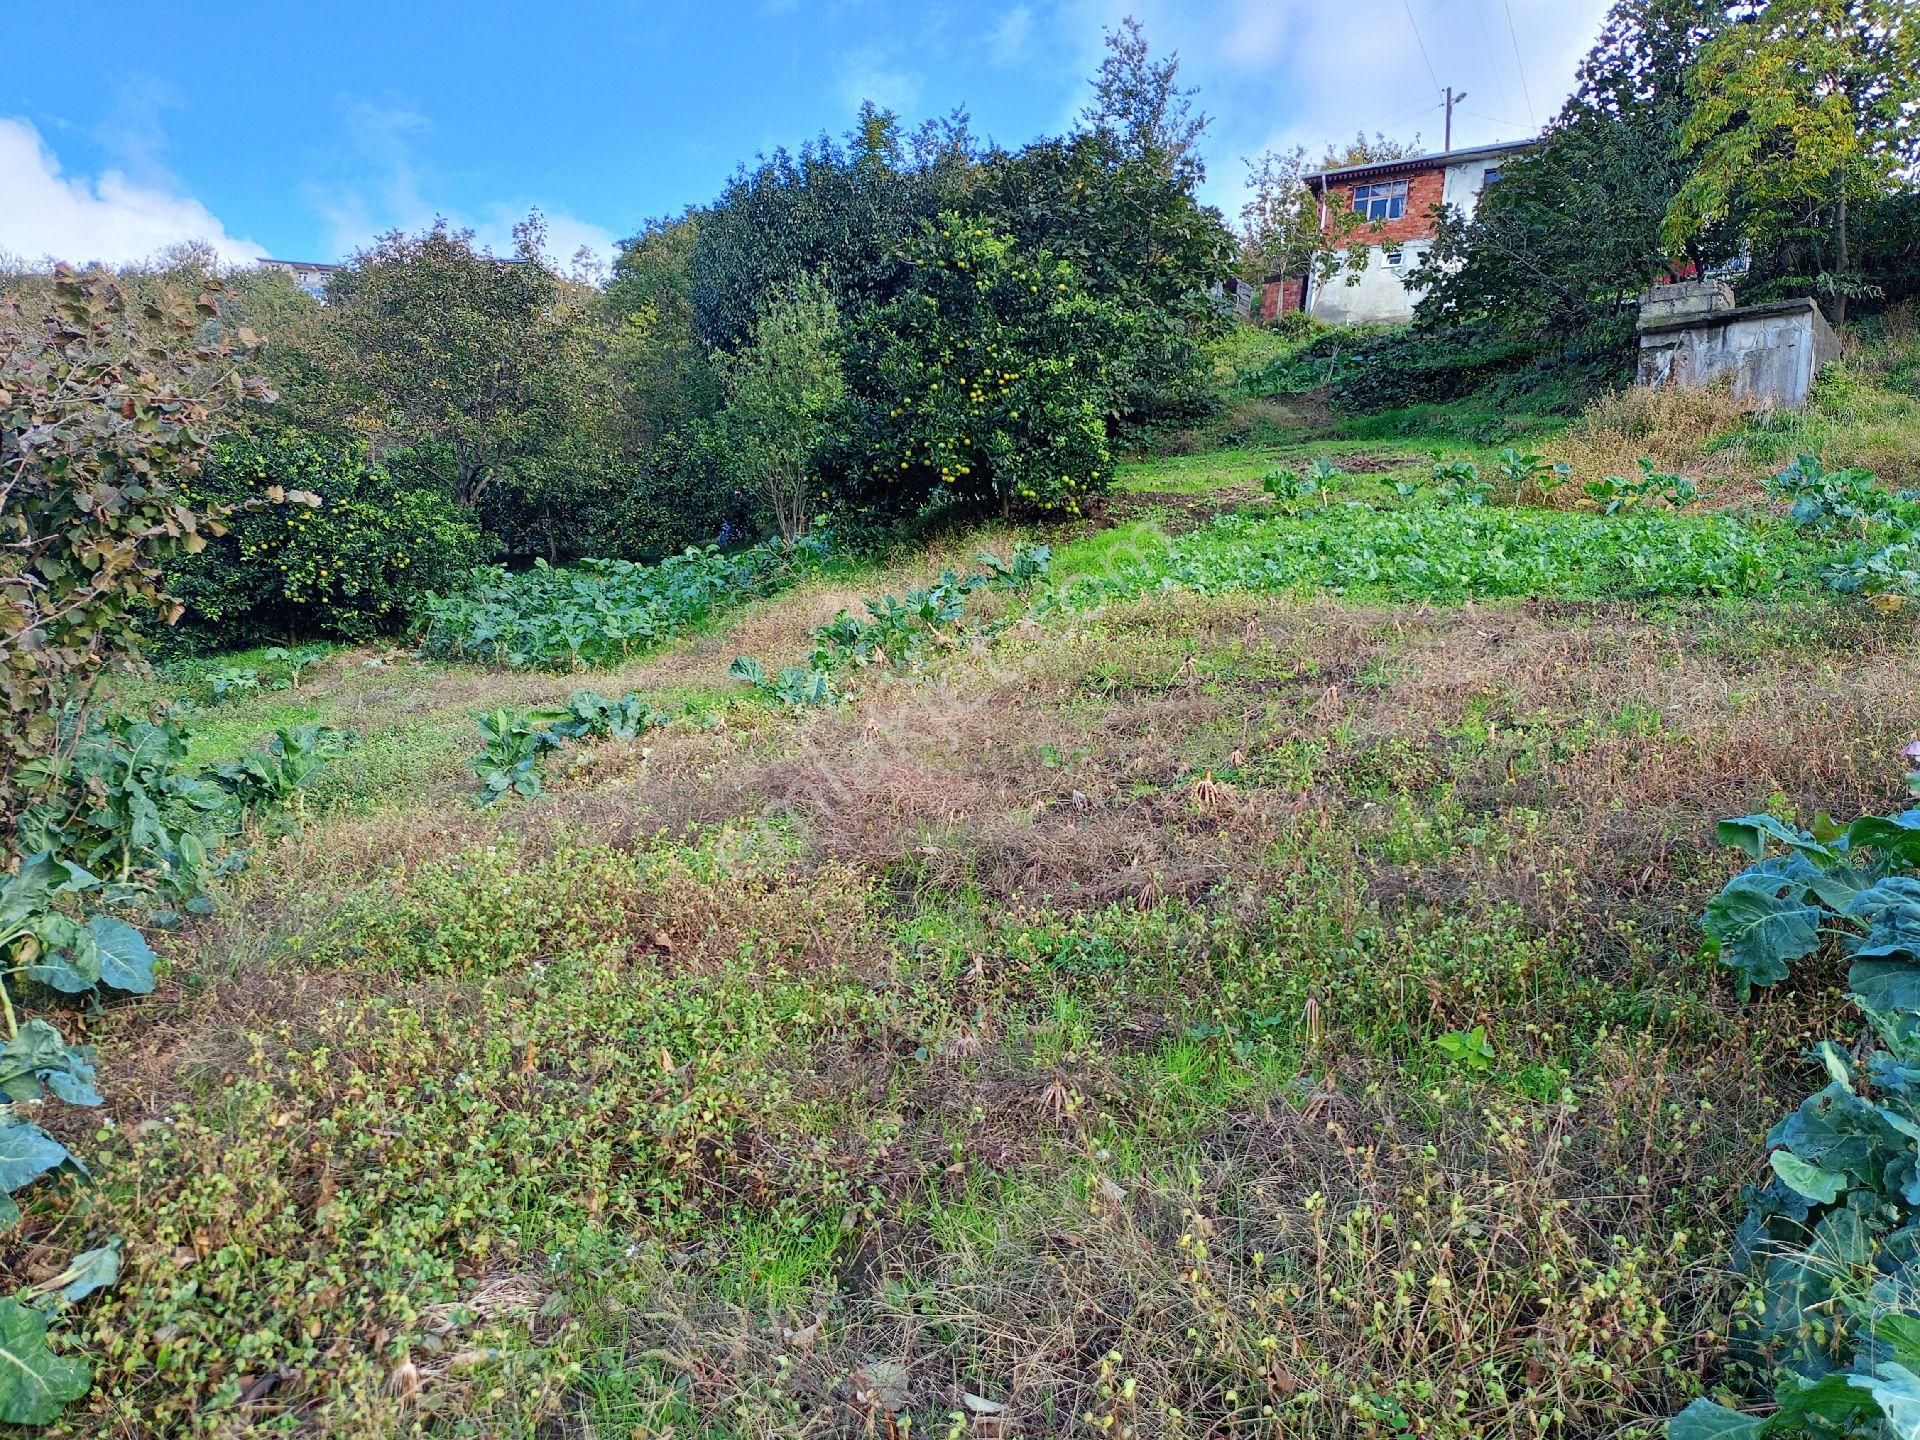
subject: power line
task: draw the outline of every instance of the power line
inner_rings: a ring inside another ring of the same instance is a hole
[[[1486,18],[1483,0],[1474,0],[1475,16],[1482,34],[1483,48],[1482,53],[1486,60],[1486,69],[1494,81],[1502,108],[1507,108],[1508,100],[1497,64],[1492,61],[1491,57],[1495,47],[1490,28]]]
[[[1503,0],[1509,31],[1529,120],[1529,127],[1537,127],[1537,121],[1531,101],[1529,88],[1527,84],[1524,65],[1513,19],[1511,0]]]
[[[1410,0],[1403,0],[1403,6],[1435,90],[1442,88],[1433,67],[1411,7]]]
[[[1421,117],[1444,108],[1444,102],[1427,101],[1405,106],[1362,125],[1362,129],[1401,124]]]

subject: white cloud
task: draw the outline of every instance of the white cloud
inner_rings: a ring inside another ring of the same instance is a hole
[[[989,41],[990,52],[996,63],[1003,65],[1016,65],[1027,57],[1034,33],[1034,15],[1030,6],[1022,4],[1014,7],[1005,13],[990,32]]]
[[[569,215],[548,213],[542,209],[541,216],[547,231],[543,253],[562,269],[568,268],[577,251],[585,246],[601,264],[610,263],[617,238],[605,228]],[[511,254],[515,247],[513,230],[532,210],[542,208],[532,202],[522,203],[497,203],[490,205],[484,217],[472,223],[477,244],[497,254]]]
[[[59,162],[33,125],[23,118],[0,118],[0,236],[0,249],[33,261],[48,257],[80,263],[95,260],[118,264],[146,259],[165,247],[193,240],[207,241],[226,261],[247,261],[266,253],[253,241],[232,236],[204,204],[167,183],[133,181],[122,170],[105,170],[96,178],[63,175]]]
[[[412,107],[353,99],[343,108],[351,179],[337,182],[316,182],[305,187],[308,201],[326,223],[332,257],[342,259],[394,228],[416,233],[444,217],[453,228],[474,230],[477,245],[502,255],[514,250],[513,227],[535,209],[541,209],[547,229],[546,254],[564,269],[582,245],[602,264],[611,263],[616,237],[606,228],[553,209],[534,198],[490,203],[477,213],[434,201],[435,178],[418,157],[419,143],[433,131],[432,121]]]
[[[1241,157],[1303,143],[1313,153],[1362,129],[1440,149],[1443,124],[1440,87],[1450,84],[1469,93],[1455,116],[1454,144],[1462,146],[1530,135],[1554,115],[1571,88],[1575,67],[1592,43],[1610,0],[1268,0],[1054,0],[1046,16],[1053,54],[1034,56],[1032,64],[1062,77],[1058,84],[1067,115],[1084,104],[1084,82],[1102,58],[1101,32],[1130,14],[1141,21],[1154,53],[1179,52],[1183,82],[1200,87],[1197,104],[1215,118],[1202,145],[1211,165],[1206,197],[1232,214],[1243,192]]]
[[[919,99],[923,85],[923,76],[899,67],[877,50],[865,48],[850,53],[843,58],[836,75],[836,87],[840,98],[851,111],[865,101],[871,101],[877,106],[903,114],[910,112]]]

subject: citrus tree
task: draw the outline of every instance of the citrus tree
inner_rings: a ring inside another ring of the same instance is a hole
[[[886,509],[906,509],[943,493],[970,505],[1072,512],[1111,483],[1112,467],[1106,423],[1115,395],[1115,358],[1128,352],[1133,322],[1117,303],[1092,296],[1075,266],[1044,251],[1023,252],[1009,236],[977,220],[949,213],[906,249],[911,274],[904,291],[872,315],[849,347],[848,374],[855,453],[852,490]]]

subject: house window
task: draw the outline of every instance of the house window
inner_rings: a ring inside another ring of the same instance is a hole
[[[1387,249],[1384,253],[1385,264],[1390,268],[1399,268],[1403,265],[1404,253],[1401,249]]]
[[[1502,178],[1502,171],[1498,168],[1489,168],[1483,174],[1482,187],[1483,191],[1490,188]]]
[[[1408,181],[1399,180],[1355,186],[1353,208],[1355,213],[1370,221],[1375,222],[1398,219],[1404,217],[1408,192]]]

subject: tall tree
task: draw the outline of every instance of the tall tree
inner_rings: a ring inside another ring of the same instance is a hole
[[[814,500],[816,459],[827,436],[829,418],[844,394],[840,352],[841,321],[830,292],[817,277],[804,273],[772,296],[754,327],[751,342],[737,352],[720,356],[720,368],[729,401],[718,423],[721,450],[740,487],[760,499],[771,512],[781,537],[790,542],[806,533],[809,517],[819,509]]]
[[[1190,190],[1205,180],[1205,167],[1197,146],[1211,120],[1192,105],[1197,90],[1178,86],[1179,60],[1177,54],[1155,60],[1139,22],[1130,16],[1105,36],[1106,54],[1092,82],[1094,97],[1081,114],[1084,129],[1112,137],[1123,156],[1165,168]]]
[[[1690,79],[1696,104],[1679,138],[1694,167],[1668,210],[1663,234],[1676,252],[1717,224],[1730,221],[1750,240],[1761,241],[1788,229],[1817,225],[1828,233],[1825,281],[1835,297],[1835,319],[1843,322],[1853,280],[1847,232],[1851,206],[1887,195],[1920,160],[1920,21],[1910,0],[1761,0],[1739,6],[1735,22],[1704,49]]]
[[[843,313],[850,315],[891,295],[904,278],[903,244],[963,195],[975,148],[962,113],[904,135],[896,115],[868,104],[843,143],[824,135],[793,153],[783,149],[734,174],[718,200],[701,214],[688,266],[695,333],[706,346],[731,350],[747,341],[766,297],[801,272],[822,277]]]
[[[376,456],[410,448],[440,471],[456,501],[481,510],[488,526],[553,556],[575,548],[561,514],[573,490],[604,485],[611,441],[607,421],[615,412],[602,308],[594,291],[556,276],[541,259],[542,228],[536,215],[516,229],[517,254],[498,258],[476,247],[471,231],[454,231],[443,220],[418,235],[388,234],[357,255],[329,284],[326,304],[278,362],[288,409],[283,418],[329,433],[358,436]]]
[[[1228,323],[1209,291],[1233,269],[1232,237],[1218,211],[1200,202],[1196,191],[1206,172],[1196,145],[1208,122],[1192,105],[1193,90],[1180,87],[1178,56],[1155,59],[1138,23],[1130,19],[1106,36],[1107,54],[1092,82],[1094,96],[1077,131],[1060,138],[1039,140],[1017,152],[996,151],[983,159],[970,207],[994,229],[1013,237],[1023,254],[1068,262],[1091,297],[1112,302],[1142,319],[1126,345],[1108,350],[1110,419],[1123,425],[1191,417],[1206,404],[1200,346]]]
[[[1047,254],[1072,265],[1089,293],[1142,318],[1125,345],[1105,357],[1112,370],[1110,419],[1126,425],[1191,416],[1206,402],[1201,346],[1228,323],[1209,288],[1233,270],[1233,239],[1218,211],[1200,203],[1178,168],[1128,152],[1113,131],[1097,130],[1034,143],[1015,153],[998,152],[985,158],[973,212],[1015,240],[1025,255]]]
[[[1621,333],[1621,301],[1663,273],[1676,273],[1662,227],[1670,203],[1690,173],[1678,144],[1692,107],[1686,76],[1724,21],[1724,0],[1616,0],[1578,74],[1576,88],[1533,151],[1505,162],[1499,182],[1485,190],[1471,219],[1452,207],[1443,208],[1435,239],[1410,281],[1426,291],[1416,315],[1423,324],[1486,322],[1559,343],[1605,348]],[[1722,238],[1706,228],[1690,244],[1694,258],[1703,258]]]
[[[1239,234],[1240,274],[1255,283],[1275,275],[1300,276],[1341,246],[1362,220],[1348,211],[1327,216],[1332,233],[1322,226],[1318,199],[1305,183],[1309,175],[1350,166],[1409,157],[1420,153],[1418,134],[1405,143],[1377,133],[1370,138],[1362,132],[1344,146],[1328,145],[1319,162],[1312,162],[1304,144],[1288,150],[1271,150],[1245,161],[1249,199],[1241,206]]]
[[[652,449],[719,407],[721,396],[707,348],[697,337],[690,264],[702,220],[701,212],[690,210],[682,216],[648,221],[639,234],[621,242],[604,300],[614,334],[614,357],[631,426],[630,442],[641,451]]]

